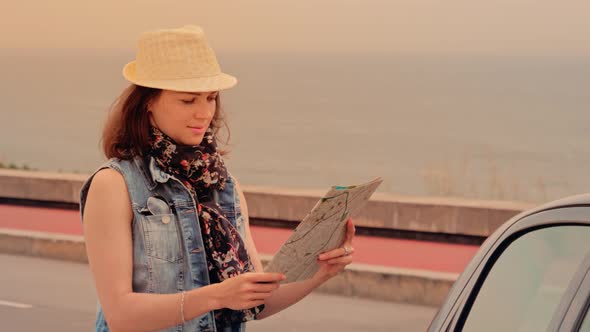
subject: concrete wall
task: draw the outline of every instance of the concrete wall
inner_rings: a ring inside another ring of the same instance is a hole
[[[500,225],[511,217],[531,207],[530,204],[506,202],[484,201],[461,199],[400,196],[376,193],[359,216],[355,216],[355,224],[362,227],[422,232],[464,235],[486,237]],[[79,200],[78,195],[81,186],[87,175],[35,172],[15,170],[0,170],[0,198],[7,198],[78,204]],[[243,185],[251,219],[262,219],[270,221],[298,222],[307,214],[324,192],[307,190],[296,190],[284,188],[273,188]]]

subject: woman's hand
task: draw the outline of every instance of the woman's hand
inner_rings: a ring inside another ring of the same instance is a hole
[[[344,270],[345,267],[352,262],[352,254],[354,250],[352,243],[355,233],[355,228],[352,219],[347,219],[347,231],[345,239],[340,247],[330,251],[322,253],[318,257],[318,262],[320,266],[319,271],[313,276],[323,282],[333,277]]]
[[[216,289],[215,291],[216,307],[220,308],[228,308],[234,310],[238,310],[252,308],[259,305],[264,304],[265,300],[271,295],[273,291],[279,288],[279,281],[284,280],[285,276],[279,273],[246,273],[227,279],[222,282],[215,285]]]

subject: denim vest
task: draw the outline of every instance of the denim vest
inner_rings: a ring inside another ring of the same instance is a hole
[[[157,165],[153,157],[137,157],[131,160],[110,159],[98,168],[84,183],[80,192],[80,212],[82,220],[88,191],[93,177],[100,169],[111,168],[120,172],[125,179],[133,211],[132,231],[133,253],[133,267],[132,288],[134,292],[169,294],[197,288],[210,284],[207,266],[207,260],[196,209],[196,203],[184,184],[174,177],[162,171]],[[241,236],[245,239],[245,227],[241,213],[239,197],[235,185],[234,179],[229,174],[224,191],[215,192],[216,200],[225,214]],[[216,329],[212,311],[201,316],[161,331],[184,331],[241,332],[245,331],[245,323],[237,324],[230,328]],[[149,196],[158,196],[170,204],[172,213],[164,215],[150,215],[146,203]],[[95,330],[99,332],[109,331],[100,303],[98,303]]]

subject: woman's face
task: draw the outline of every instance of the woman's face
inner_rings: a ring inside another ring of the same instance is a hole
[[[219,91],[205,92],[180,92],[168,90],[162,90],[158,97],[150,103],[148,110],[150,110],[150,123],[172,138],[177,144],[186,145],[199,145],[204,137],[205,132],[209,126],[216,110],[216,97]]]

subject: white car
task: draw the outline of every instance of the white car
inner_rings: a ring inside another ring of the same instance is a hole
[[[480,332],[495,331],[535,332],[546,331],[557,332],[590,331],[590,319],[588,312],[590,301],[590,193],[561,199],[522,213],[509,220],[487,238],[450,290],[445,301],[430,324],[428,332]]]

